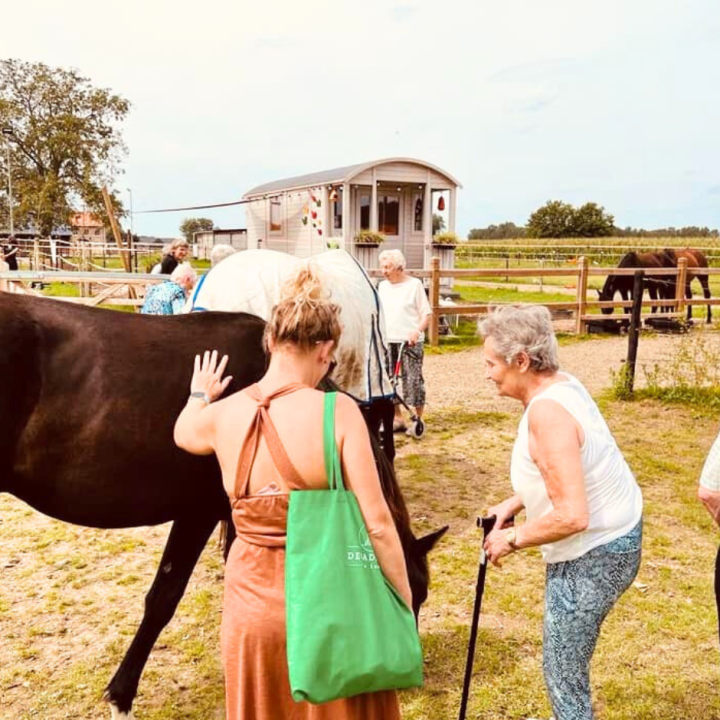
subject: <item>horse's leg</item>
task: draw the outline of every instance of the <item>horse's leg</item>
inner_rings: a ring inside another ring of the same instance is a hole
[[[218,521],[217,512],[209,512],[198,517],[183,517],[174,522],[154,581],[145,599],[145,612],[138,630],[121,664],[106,689],[105,697],[111,705],[112,719],[129,720],[133,718],[132,705],[136,695],[139,680],[149,655],[160,633],[171,619],[184,592],[190,577],[200,555]]]
[[[625,302],[629,299],[633,299],[633,295],[632,291],[624,287],[620,289],[621,299]],[[623,319],[621,322],[621,327],[627,329],[629,326],[629,320]],[[624,315],[631,311],[631,308],[623,307],[620,313]]]
[[[393,427],[394,406],[391,399],[381,398],[360,406],[369,431],[377,440],[382,448],[384,453],[392,465],[395,454]],[[382,425],[382,432],[379,430]]]
[[[711,300],[711,292],[709,286],[709,280],[708,276],[699,276],[698,278],[701,284],[703,291],[703,295],[706,300]],[[707,306],[707,316],[706,321],[708,324],[712,322],[712,307],[709,303]]]
[[[686,283],[685,292],[686,299],[692,300],[692,295],[691,282],[689,279]],[[692,321],[692,305],[688,305],[687,310],[687,321],[690,322]]]
[[[654,282],[648,282],[648,293],[652,301],[657,301],[658,299],[657,287]],[[651,305],[651,313],[656,313],[658,309],[656,305]]]

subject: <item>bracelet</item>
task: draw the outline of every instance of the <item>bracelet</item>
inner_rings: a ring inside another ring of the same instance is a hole
[[[205,392],[201,391],[194,391],[190,393],[189,399],[200,399],[204,401],[206,405],[210,405],[211,401],[210,397]]]

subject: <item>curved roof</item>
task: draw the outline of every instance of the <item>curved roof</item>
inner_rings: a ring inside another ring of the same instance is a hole
[[[416,164],[432,170],[442,175],[457,187],[463,187],[453,176],[436,166],[418,159],[401,157],[394,157],[322,171],[275,181],[256,186],[244,194],[242,198],[250,198],[256,196],[265,196],[271,193],[303,188],[319,186],[325,184],[340,184],[352,181],[355,176],[372,167],[386,164],[400,162]]]

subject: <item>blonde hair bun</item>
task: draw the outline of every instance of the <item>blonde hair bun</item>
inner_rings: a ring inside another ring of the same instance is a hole
[[[317,266],[310,262],[305,262],[284,282],[281,292],[281,299],[273,309],[270,320],[265,331],[266,348],[268,338],[272,337],[276,344],[290,343],[307,350],[318,342],[332,340],[337,344],[341,331],[339,319],[340,307],[330,301],[330,294],[323,285]]]

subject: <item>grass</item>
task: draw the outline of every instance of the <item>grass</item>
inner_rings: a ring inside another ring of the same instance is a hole
[[[630,588],[606,621],[593,664],[593,685],[599,720],[709,720],[720,717],[717,635],[711,582],[718,531],[695,498],[697,476],[716,431],[716,415],[703,406],[669,405],[649,398],[623,404],[605,394],[600,399],[602,410],[642,487],[645,500],[644,558],[638,579],[642,586]],[[31,511],[13,498],[0,497],[3,581],[0,591],[0,696],[5,715],[19,720],[72,718],[90,719],[106,713],[99,700],[133,635],[167,531],[164,527],[102,532],[58,523]],[[401,437],[397,466],[415,529],[419,534],[449,523],[450,531],[432,554],[432,591],[420,617],[425,657],[425,688],[401,693],[404,720],[434,720],[456,717],[459,703],[481,536],[474,523],[477,513],[509,492],[508,468],[520,407],[510,412],[470,412],[448,407],[428,415],[430,430],[420,443]],[[517,720],[550,715],[541,672],[542,639],[543,565],[537,551],[525,551],[508,558],[501,570],[490,567],[483,604],[468,716],[485,720]],[[175,618],[158,640],[142,679],[136,710],[139,720],[222,720],[223,693],[218,641],[222,588],[221,557],[211,542],[203,555]]]

